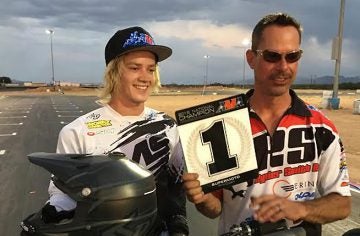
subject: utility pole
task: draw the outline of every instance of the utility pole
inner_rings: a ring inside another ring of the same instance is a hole
[[[335,70],[333,84],[333,92],[332,97],[329,101],[329,108],[334,109],[339,109],[340,99],[339,97],[338,99],[339,78],[341,61],[342,41],[343,33],[343,23],[345,7],[345,0],[341,0],[340,12],[339,19],[338,30],[338,34],[335,38],[333,42],[332,55],[332,59],[336,61],[335,66]]]

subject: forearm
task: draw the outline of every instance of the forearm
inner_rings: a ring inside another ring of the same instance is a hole
[[[303,206],[304,211],[304,215],[301,219],[309,222],[316,223],[325,224],[323,223],[328,223],[346,218],[350,214],[351,208],[351,197],[342,196],[336,193],[332,193],[328,195],[321,198],[303,202],[299,203]]]
[[[260,222],[276,222],[284,218],[294,221],[303,220],[312,223],[317,223],[321,224],[328,223],[346,218],[349,214],[351,209],[351,197],[342,196],[336,193],[331,193],[327,195],[317,199],[300,202],[301,201],[294,201],[274,195],[265,195],[258,197],[253,197],[251,203],[250,207],[254,209],[254,218]]]
[[[214,219],[220,215],[222,210],[221,201],[212,194],[211,193],[206,195],[206,200],[203,201],[203,202],[196,204],[195,205],[198,211],[200,212],[207,217]]]

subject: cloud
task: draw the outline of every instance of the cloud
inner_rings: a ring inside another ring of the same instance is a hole
[[[251,36],[251,31],[243,27],[233,24],[221,25],[217,25],[208,20],[193,20],[189,21],[183,20],[174,20],[176,21],[165,22],[161,22],[154,24],[153,29],[163,35],[177,38],[183,40],[192,40],[197,39],[202,41],[204,46],[210,48],[214,48],[228,49],[240,45],[242,40]]]
[[[104,0],[64,0],[60,1],[36,0],[2,0],[0,11],[0,75],[8,75],[20,80],[50,81],[51,69],[49,61],[50,50],[49,35],[45,35],[45,29],[50,28],[55,31],[54,38],[55,73],[57,78],[77,82],[101,81],[104,65],[104,48],[107,41],[118,29],[135,25],[142,26],[151,32],[156,42],[173,47],[173,56],[161,63],[163,83],[180,82],[186,83],[203,82],[205,62],[203,55],[209,55],[209,80],[234,81],[241,79],[243,71],[243,55],[242,42],[244,38],[250,38],[252,29],[258,20],[265,14],[280,11],[287,12],[294,16],[304,25],[303,46],[304,52],[298,76],[320,75],[332,75],[334,70],[334,61],[330,60],[332,39],[337,33],[340,1],[319,0],[307,3],[280,0],[264,1],[236,0],[227,0],[226,4],[217,0],[175,1],[160,0],[142,1],[124,0],[120,1]],[[360,47],[360,32],[357,28],[360,16],[357,12],[360,7],[360,1],[352,0],[346,2],[344,25],[344,35],[341,73],[345,75],[359,75]],[[251,79],[252,73],[246,65],[247,79]]]

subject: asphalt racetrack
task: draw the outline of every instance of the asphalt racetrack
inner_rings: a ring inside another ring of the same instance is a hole
[[[44,204],[48,198],[47,190],[50,174],[41,168],[30,163],[27,159],[27,154],[35,152],[55,152],[58,133],[62,127],[76,118],[100,106],[95,101],[97,97],[83,96],[51,95],[52,96],[25,95],[27,96],[0,96],[0,176],[1,182],[0,189],[0,236],[13,236],[20,235],[20,229],[19,224],[26,216],[39,210]],[[352,214],[348,219],[330,224],[324,225],[323,235],[330,235],[334,236],[339,235],[352,228],[360,228],[360,193],[353,191],[353,197]],[[217,235],[217,219],[213,220],[208,219],[200,215],[195,209],[193,205],[188,203],[188,216],[190,228],[190,235]]]

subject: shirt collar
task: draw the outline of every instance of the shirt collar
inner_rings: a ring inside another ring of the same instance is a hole
[[[290,107],[287,111],[286,114],[294,114],[305,117],[309,117],[312,116],[310,111],[307,105],[303,100],[299,98],[294,90],[290,89],[291,102],[291,106]],[[254,89],[250,89],[246,94],[245,93],[248,102],[253,93],[254,93]]]

